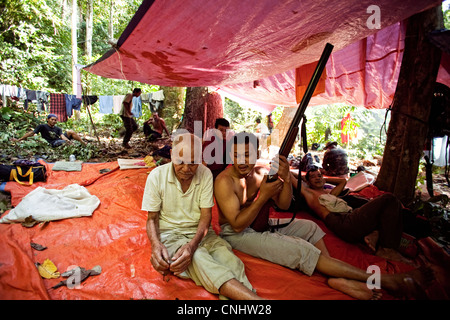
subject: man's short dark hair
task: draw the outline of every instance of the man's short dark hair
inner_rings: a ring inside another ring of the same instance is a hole
[[[251,145],[253,146],[255,151],[256,151],[255,158],[253,159],[256,163],[256,161],[259,157],[259,151],[258,153],[259,145],[259,140],[255,134],[243,131],[233,136],[231,140],[232,143],[227,143],[226,148],[227,146],[227,163],[232,163],[232,158],[233,158],[232,154],[234,151],[234,146],[240,144]]]
[[[259,119],[258,117],[255,121],[257,122],[255,123],[260,123],[261,121],[260,117]]]
[[[215,129],[218,129],[219,124],[220,125],[226,127],[230,127],[230,125],[229,121],[224,118],[218,118],[217,120],[216,118],[215,125]]]
[[[133,91],[133,93],[137,93],[141,92],[141,89],[139,88],[134,88]]]
[[[255,151],[259,149],[259,140],[255,134],[247,132],[243,131],[244,132],[239,132],[239,133],[233,136],[233,145],[236,144],[244,143],[245,144],[251,144],[255,147]]]
[[[307,172],[305,176],[306,181],[309,181],[310,174],[313,172],[319,171],[319,168],[315,166],[311,167],[311,168],[307,170]]]

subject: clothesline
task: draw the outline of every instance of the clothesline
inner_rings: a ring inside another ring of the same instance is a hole
[[[149,93],[143,93],[138,97],[133,97],[133,105],[132,112],[133,116],[139,118],[142,114],[142,104],[145,103],[149,104],[151,112],[155,112],[163,108],[164,102],[164,95],[162,90],[157,91]],[[122,102],[125,96],[126,95],[107,95],[99,97],[99,112],[103,114],[118,114],[120,111]]]
[[[61,93],[51,93],[41,90],[31,90],[11,85],[0,84],[0,93],[5,106],[6,104],[6,97],[11,97],[12,100],[19,101],[23,101],[25,110],[27,110],[30,102],[36,104],[38,112],[46,111],[57,115],[59,122],[66,122],[73,114],[73,110],[80,110],[82,102],[86,105],[92,105],[99,101],[99,111],[103,114],[119,114],[125,95],[105,95],[101,96],[95,95],[78,95],[82,98],[77,98],[77,95]],[[164,102],[164,95],[162,89],[156,92],[142,93],[140,97],[133,97],[133,105],[132,112],[134,117],[138,118],[142,116],[142,103],[148,103],[152,112],[160,110],[163,106]]]

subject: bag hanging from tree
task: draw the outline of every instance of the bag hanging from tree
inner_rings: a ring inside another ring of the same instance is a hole
[[[21,184],[26,184],[31,185],[35,182],[42,181],[46,181],[46,166],[38,162],[34,162],[27,160],[16,160],[13,165],[0,165],[0,181],[15,181]]]

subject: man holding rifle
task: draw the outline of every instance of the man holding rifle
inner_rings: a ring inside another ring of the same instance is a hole
[[[221,226],[221,236],[230,243],[233,248],[253,256],[267,260],[280,265],[301,271],[308,275],[312,275],[315,270],[331,277],[327,282],[330,286],[351,296],[358,299],[378,299],[381,294],[374,290],[369,289],[365,283],[372,274],[330,256],[323,240],[325,234],[315,222],[304,219],[296,219],[287,225],[277,229],[271,233],[269,224],[276,222],[268,218],[269,206],[272,200],[280,209],[288,209],[292,198],[292,190],[289,167],[285,157],[280,155],[279,160],[275,160],[273,166],[277,172],[277,179],[271,183],[267,181],[269,172],[267,168],[256,165],[258,142],[257,137],[250,133],[242,132],[234,136],[230,151],[233,161],[233,165],[224,170],[216,179],[214,185],[214,193],[219,210],[219,222]],[[381,274],[381,287],[394,293],[399,291],[419,294],[426,278],[422,270],[414,270],[407,274]],[[261,216],[269,223],[256,226],[255,222]]]
[[[298,127],[332,50],[333,46],[327,43],[280,149],[279,157],[272,165],[270,170],[256,165],[258,146],[258,139],[252,134],[243,132],[234,136],[229,152],[234,164],[224,170],[215,180],[214,193],[219,210],[219,222],[222,228],[221,235],[236,249],[248,254],[294,269],[298,269],[309,275],[316,270],[330,277],[327,283],[332,287],[358,299],[379,299],[380,293],[370,289],[366,282],[372,274],[330,256],[323,240],[324,233],[317,224],[309,220],[293,219],[289,222],[274,226],[273,221],[268,218],[271,200],[281,209],[289,209],[292,198],[291,176],[286,158],[290,152],[298,132]],[[423,291],[422,286],[426,284],[430,270],[417,269],[405,274],[380,274],[380,287],[395,293],[405,294],[410,293],[419,298]]]

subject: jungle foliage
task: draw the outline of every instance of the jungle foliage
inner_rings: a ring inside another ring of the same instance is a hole
[[[97,143],[88,143],[85,147],[75,140],[70,144],[65,144],[56,148],[51,148],[47,141],[42,138],[40,134],[32,136],[24,141],[14,141],[15,138],[20,138],[26,133],[34,129],[38,124],[46,122],[46,117],[42,114],[38,112],[32,107],[27,112],[14,105],[0,108],[0,126],[4,129],[0,133],[0,163],[10,163],[16,159],[36,159],[41,158],[47,161],[52,162],[63,159],[68,160],[71,154],[75,155],[78,160],[86,161],[97,155],[100,151]],[[65,130],[70,124],[57,124]]]
[[[71,16],[72,12],[71,1],[65,0],[0,0],[0,83],[14,85],[33,90],[42,90],[53,92],[72,93],[72,88]],[[138,0],[100,0],[92,1],[94,17],[92,39],[92,56],[86,56],[86,29],[87,7],[88,0],[78,0],[78,18],[77,29],[78,59],[77,63],[86,65],[95,61],[111,48],[110,38],[117,40],[138,8],[142,1]],[[85,85],[84,89],[86,94],[108,95],[128,93],[134,87],[141,87],[144,92],[154,91],[156,86],[128,81],[103,78],[82,71],[82,81]],[[113,25],[112,35],[109,34],[108,26]],[[113,15],[109,15],[112,8]]]
[[[383,154],[386,138],[386,133],[384,129],[389,125],[390,115],[386,110],[372,110],[339,104],[328,105],[308,107],[305,113],[307,120],[306,124],[307,130],[308,145],[310,146],[314,143],[324,146],[329,141],[336,141],[341,147],[346,148],[350,156],[361,159],[365,159],[374,154],[379,155]],[[344,121],[342,120],[350,113],[350,121]],[[348,133],[348,143],[343,142]]]

